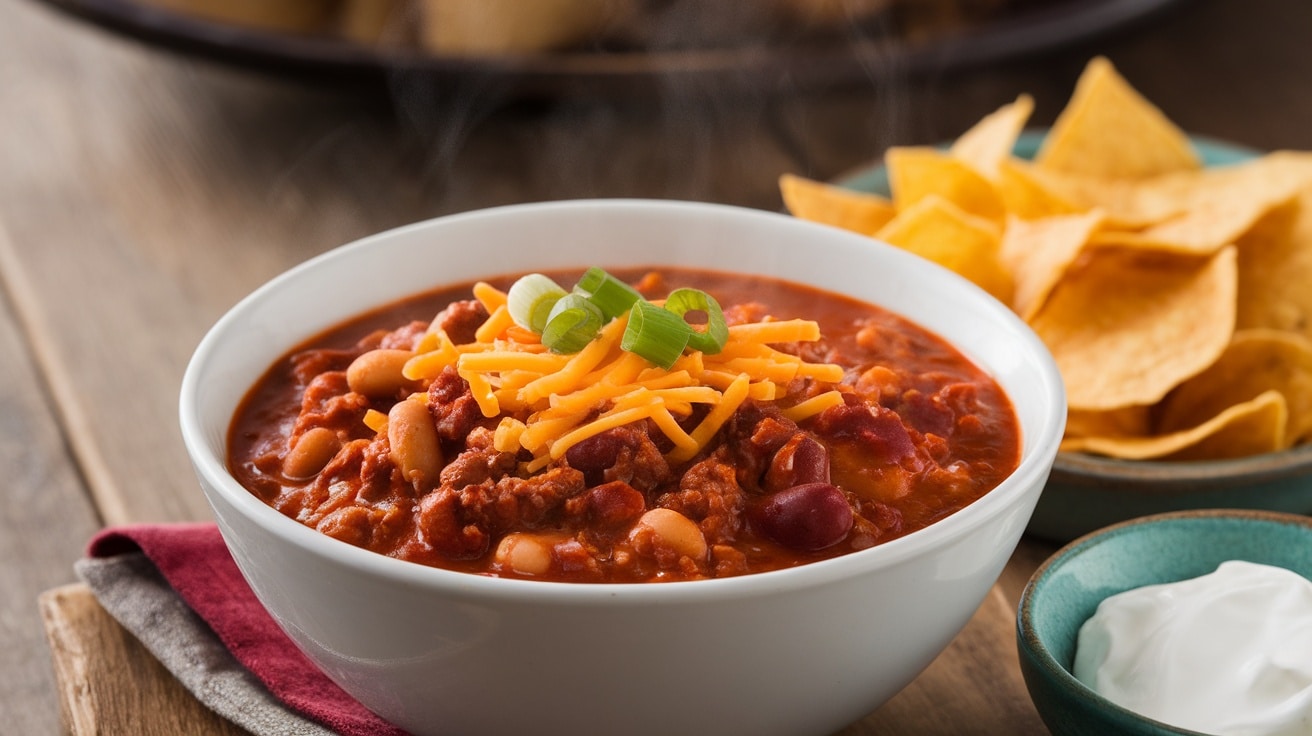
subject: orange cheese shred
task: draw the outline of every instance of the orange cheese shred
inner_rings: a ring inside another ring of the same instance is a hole
[[[472,288],[472,293],[475,299],[479,301],[489,313],[493,313],[498,308],[506,305],[508,301],[508,294],[496,288],[486,282],[481,281],[474,284]]]
[[[477,342],[489,342],[500,336],[508,329],[515,325],[506,304],[500,304],[491,314],[478,329],[475,334]]]
[[[789,408],[782,410],[784,416],[794,421],[799,422],[832,407],[840,405],[844,402],[842,391],[831,390],[805,400]]]

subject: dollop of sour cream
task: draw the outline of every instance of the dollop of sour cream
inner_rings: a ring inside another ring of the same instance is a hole
[[[1226,561],[1213,573],[1181,582],[1143,587],[1106,598],[1079,632],[1074,668],[1075,676],[1098,693],[1122,707],[1167,724],[1218,736],[1312,734],[1312,582],[1286,569],[1241,561]]]

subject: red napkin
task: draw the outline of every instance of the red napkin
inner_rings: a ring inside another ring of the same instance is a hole
[[[101,558],[139,551],[146,555],[192,610],[208,623],[229,651],[282,702],[290,708],[346,736],[405,736],[405,732],[380,718],[352,698],[311,663],[277,625],[251,591],[224,544],[216,525],[209,523],[159,525],[130,525],[103,530],[89,542],[88,556]]]

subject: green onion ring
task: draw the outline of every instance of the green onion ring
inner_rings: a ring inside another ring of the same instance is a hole
[[[507,308],[514,322],[521,327],[539,334],[543,332],[552,309],[558,300],[566,295],[566,291],[550,278],[540,273],[532,273],[519,278],[510,288],[507,293]]]
[[[605,320],[600,309],[585,297],[575,294],[567,294],[556,301],[551,310],[541,336],[542,343],[555,354],[572,354],[581,351],[599,332]]]
[[[629,313],[629,321],[621,340],[621,348],[639,355],[656,365],[668,370],[681,355],[694,331],[683,318],[670,311],[645,300],[640,300],[633,303]]]
[[[690,288],[680,288],[671,292],[665,302],[664,308],[684,319],[688,311],[702,311],[708,316],[704,331],[690,327],[691,333],[688,343],[692,348],[706,354],[717,354],[722,351],[728,339],[728,330],[721,307],[713,297],[702,290]]]
[[[642,300],[642,296],[628,284],[598,267],[593,266],[586,271],[574,287],[574,293],[581,294],[598,306],[607,320],[615,318],[630,310],[633,304]]]

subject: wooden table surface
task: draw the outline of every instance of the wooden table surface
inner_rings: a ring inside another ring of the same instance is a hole
[[[951,72],[872,74],[869,83],[810,95],[775,83],[732,97],[665,87],[625,99],[578,96],[504,104],[410,79],[393,79],[371,92],[280,78],[158,51],[79,23],[32,0],[0,0],[0,426],[0,553],[11,563],[0,566],[0,705],[6,733],[236,733],[188,699],[143,650],[104,615],[71,571],[89,536],[107,524],[207,519],[209,514],[184,453],[176,424],[176,397],[185,362],[204,331],[243,294],[298,261],[369,233],[437,215],[514,202],[595,196],[632,196],[705,200],[778,210],[777,177],[786,171],[830,179],[877,158],[889,144],[940,142],[1023,91],[1037,97],[1036,124],[1051,123],[1088,57],[1106,53],[1135,85],[1186,129],[1264,149],[1312,147],[1312,5],[1288,0],[1196,0],[1117,33],[1043,55]],[[1025,694],[1015,661],[1012,613],[1024,580],[1054,547],[1028,538],[966,631],[914,685],[848,733],[1046,733]]]

